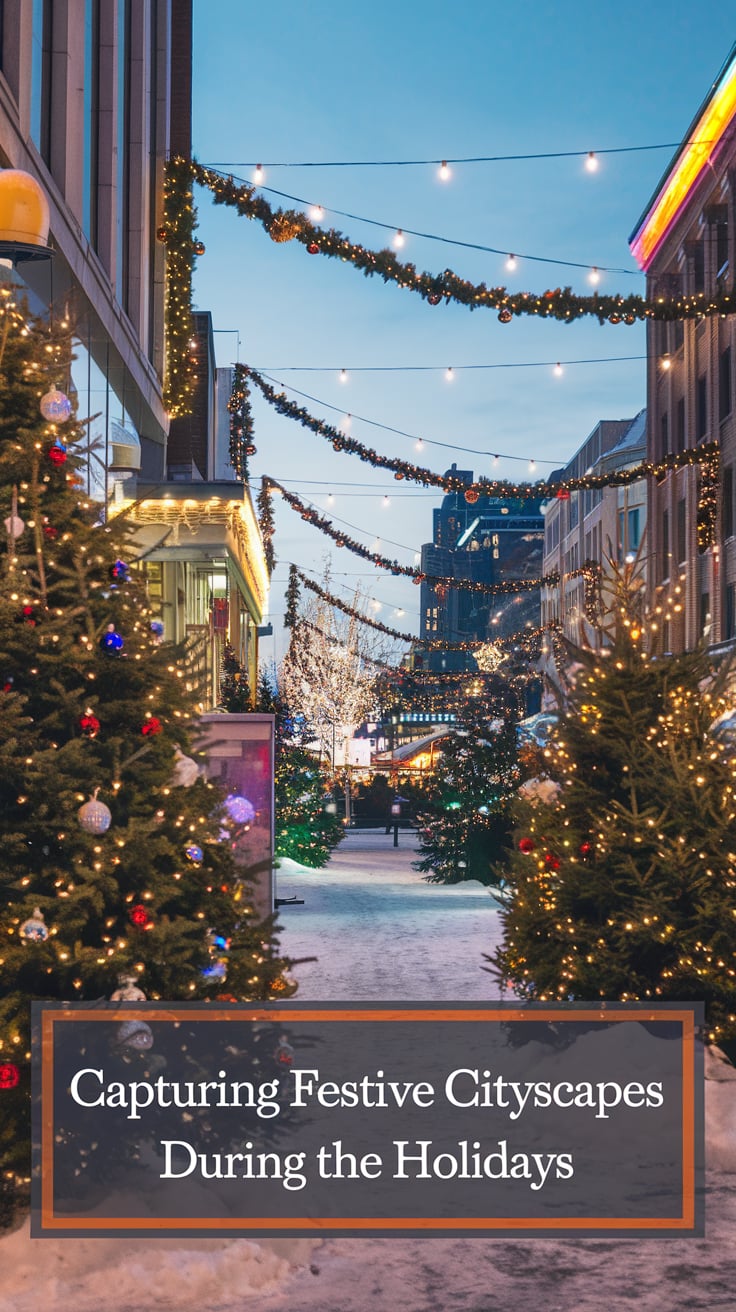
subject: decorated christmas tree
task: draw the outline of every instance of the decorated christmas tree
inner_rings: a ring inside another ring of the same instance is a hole
[[[237,799],[224,798],[201,777],[187,756],[198,691],[180,651],[161,643],[161,628],[136,577],[130,532],[119,519],[108,520],[84,492],[77,452],[84,432],[60,386],[70,374],[70,330],[32,320],[7,286],[0,289],[0,502],[6,531],[0,562],[0,1166],[5,1194],[0,1203],[4,1219],[29,1182],[30,1000],[135,999],[195,1000],[200,998],[263,999],[292,991],[270,922],[257,923],[251,909],[246,874],[236,866],[233,843],[239,836]],[[150,1046],[150,1032],[139,1026],[119,1036],[129,1053]]]
[[[719,1042],[736,1036],[736,855],[734,851],[734,755],[711,731],[727,704],[722,694],[730,672],[723,667],[716,676],[702,653],[667,658],[658,652],[662,615],[644,613],[640,583],[628,568],[615,580],[603,649],[571,651],[573,677],[566,708],[545,752],[549,780],[518,805],[515,853],[502,871],[507,881],[503,945],[493,957],[493,968],[524,999],[704,1000],[710,1040]]]
[[[452,884],[473,878],[487,885],[495,882],[494,867],[507,849],[512,831],[511,800],[520,780],[514,722],[511,716],[490,720],[467,715],[457,729],[441,742],[441,761],[429,784],[418,815],[420,830],[419,860],[415,864],[417,869],[426,873],[428,882]]]
[[[318,756],[304,744],[310,733],[305,719],[292,716],[282,697],[264,671],[259,682],[258,709],[275,715],[275,851],[277,857],[287,857],[313,868],[323,867],[343,835],[343,826],[332,808],[327,811],[329,775],[321,768]]]

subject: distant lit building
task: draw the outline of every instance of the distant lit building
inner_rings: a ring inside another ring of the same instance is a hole
[[[679,470],[650,485],[649,521],[650,598],[653,603],[674,600],[673,588],[680,587],[683,606],[665,626],[665,648],[674,652],[693,649],[703,637],[710,645],[731,644],[736,637],[736,508],[734,482],[736,459],[736,324],[733,314],[666,323],[648,320],[647,447],[650,461],[712,441],[719,442],[722,462],[716,544],[700,554],[696,529],[699,473],[696,466]],[[648,298],[733,292],[736,244],[736,50],[734,46],[630,237],[631,251],[646,274]]]
[[[433,541],[422,546],[421,570],[428,575],[468,580],[489,584],[507,580],[538,577],[541,572],[544,526],[539,500],[513,500],[483,496],[471,505],[459,491],[444,496],[441,506],[433,510]],[[421,587],[421,638],[451,642],[481,641],[521,630],[528,623],[539,624],[539,591],[494,595],[423,581]],[[459,671],[474,668],[473,658],[465,653],[437,652],[414,656],[426,669]],[[469,485],[473,482],[473,472],[452,466],[447,472]]]

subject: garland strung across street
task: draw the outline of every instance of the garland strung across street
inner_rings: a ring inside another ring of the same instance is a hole
[[[461,642],[447,642],[436,639],[422,639],[412,634],[396,630],[364,614],[311,579],[295,565],[291,563],[287,596],[287,607],[284,619],[285,627],[293,628],[301,622],[297,610],[300,584],[316,595],[327,604],[356,620],[395,640],[424,650],[441,651],[473,652],[488,645],[483,639]],[[560,627],[554,622],[532,630],[494,640],[494,645],[518,643],[523,640],[537,638]]]
[[[345,547],[355,554],[393,575],[409,577],[418,585],[425,582],[434,588],[441,601],[449,588],[490,595],[504,595],[535,590],[541,587],[554,587],[561,581],[558,570],[537,578],[506,579],[492,584],[467,579],[429,574],[414,566],[404,565],[367,548],[333,525],[329,520],[273,479],[264,476],[262,487],[278,491],[289,506],[300,514],[302,519],[316,527],[341,547]],[[586,606],[588,590],[596,587],[601,567],[595,562],[587,562],[582,566],[566,574],[565,579],[584,578],[586,585]]]
[[[302,211],[274,209],[253,185],[236,183],[234,179],[191,159],[176,157],[166,165],[163,224],[156,235],[167,248],[167,291],[166,330],[169,355],[166,388],[167,406],[171,415],[190,413],[194,368],[190,349],[192,302],[191,282],[195,256],[205,253],[203,243],[194,241],[196,214],[192,192],[193,181],[212,192],[214,203],[234,207],[240,216],[260,222],[275,243],[297,240],[311,255],[324,255],[353,265],[367,276],[376,276],[417,293],[432,306],[452,301],[472,309],[484,307],[497,310],[500,323],[525,314],[569,323],[589,315],[601,322],[633,324],[638,320],[681,320],[733,313],[732,299],[727,293],[710,298],[704,293],[652,300],[638,295],[603,294],[575,295],[569,287],[549,289],[540,294],[510,292],[503,286],[491,287],[462,279],[449,268],[438,274],[420,273],[412,263],[401,263],[391,249],[376,251],[349,241],[341,232],[312,224]]]
[[[332,444],[334,451],[347,451],[378,470],[392,470],[396,479],[410,479],[427,487],[441,488],[446,492],[461,492],[470,506],[484,496],[523,500],[549,500],[568,501],[572,492],[598,491],[602,488],[624,487],[645,478],[661,479],[670,472],[699,464],[702,468],[702,486],[698,501],[698,547],[702,552],[714,542],[720,451],[718,442],[703,442],[697,446],[665,456],[661,461],[645,461],[625,470],[615,470],[602,474],[587,474],[558,483],[513,483],[508,479],[478,479],[473,483],[467,483],[453,474],[441,474],[391,455],[382,455],[310,413],[289,399],[284,392],[277,392],[258,372],[240,364],[235,370],[242,370],[279,414],[295,420]]]

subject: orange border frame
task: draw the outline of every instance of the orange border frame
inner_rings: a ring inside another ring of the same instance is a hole
[[[351,1230],[479,1230],[695,1230],[695,1030],[693,1012],[659,1008],[625,1011],[618,1008],[567,1010],[462,1009],[416,1010],[412,1009],[340,1010],[271,1010],[257,1008],[247,1012],[206,1008],[174,1009],[125,1010],[126,1019],[170,1021],[261,1021],[276,1022],[348,1020],[443,1022],[460,1021],[572,1021],[587,1020],[612,1022],[679,1021],[682,1025],[682,1142],[683,1204],[681,1217],[615,1217],[367,1218],[104,1218],[56,1217],[53,1208],[53,1118],[42,1114],[42,1192],[41,1219],[42,1230],[240,1230],[313,1230],[317,1232]],[[41,1014],[41,1084],[42,1106],[53,1107],[53,1026],[58,1021],[110,1021],[110,1012],[46,1008]]]

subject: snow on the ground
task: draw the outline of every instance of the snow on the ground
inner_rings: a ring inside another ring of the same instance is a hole
[[[282,950],[294,958],[317,956],[319,960],[296,967],[300,1000],[319,1001],[377,1000],[394,1001],[490,1000],[499,997],[493,977],[482,969],[484,952],[490,953],[500,937],[498,909],[487,889],[475,881],[448,887],[428,884],[411,866],[416,857],[416,834],[400,830],[398,849],[392,847],[393,838],[382,831],[350,832],[334,854],[327,870],[311,870],[286,860],[276,872],[277,896],[304,898],[304,906],[281,907]]]
[[[736,1309],[736,1071],[707,1055],[706,1112],[708,1156],[707,1238],[645,1241],[557,1240],[367,1238],[312,1240],[54,1240],[30,1241],[27,1226],[0,1241],[0,1312],[241,1312],[517,1312],[530,1307],[548,1312],[718,1312]],[[282,946],[291,957],[318,957],[318,961],[296,967],[302,1000],[462,1001],[497,997],[493,977],[481,970],[483,952],[491,952],[499,933],[497,909],[487,891],[477,884],[446,888],[426,884],[412,868],[412,835],[401,831],[397,851],[384,833],[350,833],[325,871],[310,871],[286,861],[276,876],[278,896],[304,898],[304,905],[281,908]]]

